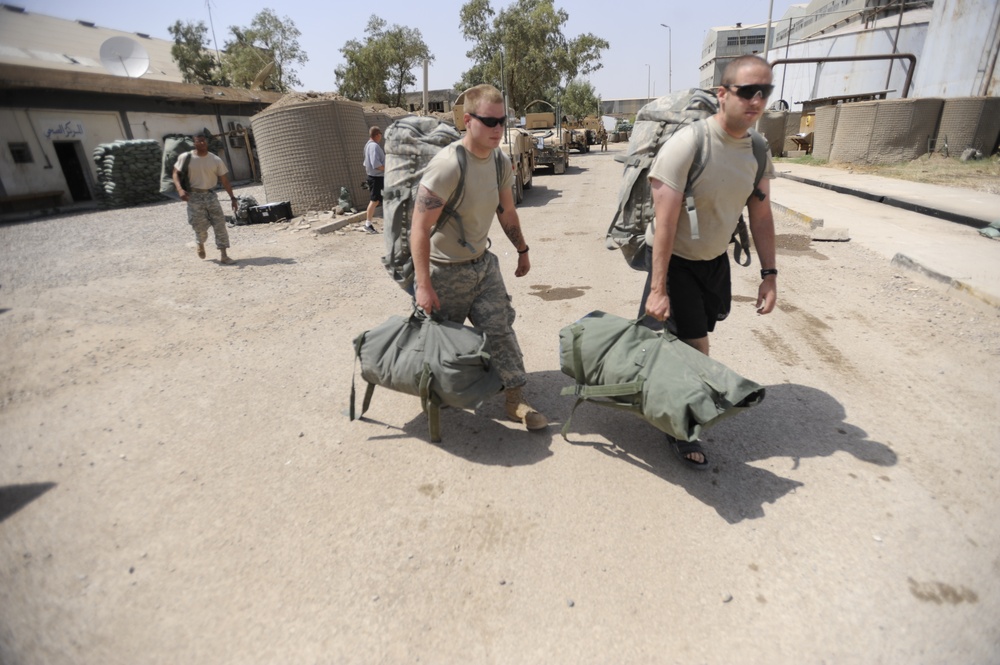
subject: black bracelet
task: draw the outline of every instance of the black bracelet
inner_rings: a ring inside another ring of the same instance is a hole
[[[764,269],[760,270],[761,280],[770,275],[778,275],[778,270],[774,268],[769,269]]]
[[[527,253],[530,249],[530,247],[526,245],[525,249],[523,250],[517,250],[518,255],[519,254],[523,254]]]

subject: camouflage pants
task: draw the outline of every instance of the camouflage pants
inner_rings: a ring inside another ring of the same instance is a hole
[[[224,212],[219,202],[217,194],[213,192],[190,192],[187,207],[188,221],[195,231],[196,239],[199,244],[204,244],[207,239],[209,226],[213,228],[217,249],[227,249],[230,245]]]
[[[497,256],[487,251],[480,260],[474,263],[447,266],[431,264],[431,282],[440,302],[441,317],[463,325],[467,317],[471,324],[486,334],[489,342],[493,361],[505,388],[516,388],[526,384],[526,378],[522,353],[512,327],[516,316],[503,280]]]

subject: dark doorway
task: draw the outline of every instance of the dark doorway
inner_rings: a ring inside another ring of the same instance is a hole
[[[81,158],[83,149],[80,141],[53,141],[55,151],[72,198],[74,202],[91,201],[92,196]]]

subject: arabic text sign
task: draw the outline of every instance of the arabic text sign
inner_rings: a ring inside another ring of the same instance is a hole
[[[84,126],[82,122],[69,120],[65,122],[48,126],[42,131],[45,138],[52,140],[78,140],[84,138]]]

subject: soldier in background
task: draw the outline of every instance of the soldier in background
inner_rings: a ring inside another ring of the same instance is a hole
[[[194,136],[195,150],[181,154],[174,166],[172,178],[180,198],[187,203],[188,222],[195,231],[198,257],[204,259],[206,255],[204,245],[207,239],[209,225],[213,229],[216,246],[221,251],[220,263],[229,265],[235,263],[226,253],[230,245],[224,212],[214,190],[220,180],[230,197],[234,215],[239,204],[228,178],[228,170],[225,164],[219,157],[208,150],[208,140],[203,132]]]

